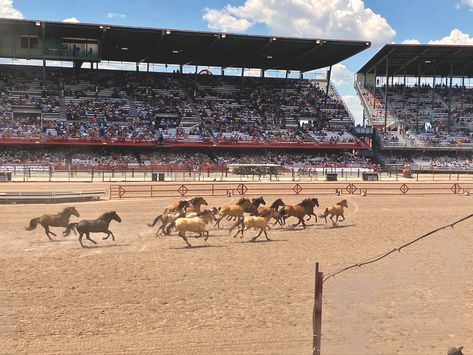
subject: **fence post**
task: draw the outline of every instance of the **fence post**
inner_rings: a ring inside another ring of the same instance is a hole
[[[319,270],[319,263],[317,262],[315,266],[315,272],[314,295],[313,320],[313,348],[312,355],[321,355],[321,339],[322,317],[322,304],[323,282],[323,274]]]

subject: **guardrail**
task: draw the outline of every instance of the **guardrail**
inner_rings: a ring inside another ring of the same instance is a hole
[[[0,204],[11,203],[54,203],[71,202],[94,201],[99,200],[105,196],[106,192],[103,190],[95,190],[91,191],[8,191],[0,192]]]
[[[176,184],[128,185],[110,185],[110,199],[149,198],[188,198],[196,196],[210,197],[239,196],[293,196],[297,195],[306,196],[329,195],[418,195],[449,195],[468,194],[473,187],[473,182],[378,182],[359,182],[353,183],[341,182],[295,183],[233,183],[210,183]]]

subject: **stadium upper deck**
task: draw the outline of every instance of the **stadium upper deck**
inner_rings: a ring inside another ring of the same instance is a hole
[[[38,21],[0,20],[0,57],[43,59],[43,68],[1,66],[2,93],[0,111],[2,118],[0,133],[2,143],[35,144],[96,144],[153,146],[157,144],[172,146],[199,146],[305,148],[311,147],[360,149],[367,148],[366,144],[353,136],[353,121],[342,100],[330,82],[330,69],[326,80],[317,81],[286,79],[263,78],[267,69],[281,69],[301,72],[331,66],[369,47],[370,42],[364,42],[235,35],[230,34],[135,28],[87,24],[72,24]],[[197,66],[202,65],[220,66],[222,70],[231,67],[260,69],[262,77],[256,78],[182,74],[184,66]],[[94,64],[102,60],[130,61],[148,64],[146,72],[104,71]],[[181,67],[176,74],[149,73],[149,63],[177,64]],[[73,61],[74,69],[46,67],[46,60]],[[81,69],[83,62],[91,62],[91,69]]]
[[[389,44],[384,47],[356,74],[355,86],[363,106],[366,120],[379,129],[381,147],[388,149],[400,149],[473,150],[472,138],[473,132],[473,87],[469,86],[470,79],[473,75],[473,46],[445,45],[403,45]]]

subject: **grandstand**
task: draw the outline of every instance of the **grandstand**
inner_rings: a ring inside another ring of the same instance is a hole
[[[460,171],[471,170],[469,163],[472,159],[473,145],[472,141],[473,97],[473,88],[470,84],[470,79],[473,75],[473,46],[445,45],[409,45],[387,44],[360,69],[356,76],[355,87],[364,110],[364,121],[375,128],[380,160],[388,165],[394,162],[397,167],[408,161],[419,170],[429,170],[440,169]],[[458,157],[453,160],[452,155]]]
[[[88,150],[78,151],[79,147],[112,147],[141,148],[132,154],[124,153],[118,164],[142,164],[149,155],[156,164],[170,161],[165,156],[168,149],[185,148],[184,155],[195,149],[206,149],[206,155],[226,156],[226,150],[250,149],[284,149],[283,157],[296,148],[309,157],[325,158],[336,153],[338,161],[346,151],[354,152],[370,149],[369,140],[357,135],[353,118],[330,80],[331,66],[369,47],[369,42],[254,36],[113,26],[2,19],[0,23],[0,43],[7,44],[0,47],[0,56],[4,58],[40,60],[43,66],[0,65],[1,104],[0,109],[0,145],[17,148],[3,148],[2,162],[37,163],[37,155],[24,153],[28,146],[58,147],[38,156],[52,164],[73,164],[78,161],[114,163],[117,154],[107,149],[101,150],[103,159]],[[99,69],[102,61],[132,62],[136,64],[135,71]],[[304,79],[304,72],[330,67],[326,79]],[[174,66],[174,72],[150,71],[150,65],[156,63]],[[265,75],[272,69],[284,71],[286,77],[278,78]],[[245,69],[259,70],[259,77],[244,76]],[[51,65],[58,61],[72,63],[70,68]],[[238,76],[227,75],[231,68],[237,68]],[[146,63],[146,71],[140,70],[141,65]]]

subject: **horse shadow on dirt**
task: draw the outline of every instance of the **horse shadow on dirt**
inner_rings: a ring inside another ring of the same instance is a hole
[[[105,248],[122,247],[126,247],[132,245],[130,244],[107,244],[103,245],[84,245],[84,248],[87,249],[100,249]]]
[[[59,243],[74,242],[74,240],[68,239],[50,239],[52,240],[35,241],[31,241],[28,243],[35,244],[42,244]]]
[[[226,246],[218,245],[213,245],[209,244],[207,245],[195,245],[188,247],[190,246],[176,247],[171,247],[168,249],[175,250],[190,250],[197,249],[216,248],[226,248]]]
[[[251,240],[246,240],[242,241],[242,244],[262,244],[271,243],[284,242],[288,242],[288,239],[272,239],[268,240],[264,239],[260,240],[256,240],[254,241],[250,239]]]
[[[356,226],[355,224],[343,225],[334,224],[330,225],[331,224],[326,224],[324,228],[324,229],[328,230],[333,229],[341,229],[354,227]]]

